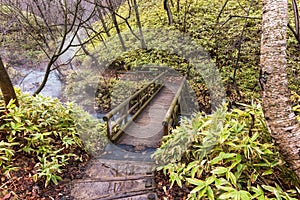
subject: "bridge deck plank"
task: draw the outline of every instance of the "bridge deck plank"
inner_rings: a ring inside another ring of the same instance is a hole
[[[179,86],[182,79],[181,77],[175,77],[170,80],[166,80],[165,85],[162,89],[151,102],[144,110],[134,121],[130,126],[125,129],[123,134],[117,141],[118,144],[123,144],[143,147],[156,148],[158,147],[163,136],[163,128],[162,123],[164,119],[166,113],[177,91]]]

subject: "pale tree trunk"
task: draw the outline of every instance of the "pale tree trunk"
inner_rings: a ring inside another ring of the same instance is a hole
[[[5,104],[8,105],[8,104],[11,100],[15,100],[15,105],[18,106],[19,106],[15,92],[12,84],[8,74],[3,64],[1,57],[0,58],[0,86],[2,93],[2,94],[4,98]]]
[[[290,92],[288,88],[288,83],[286,69],[287,62],[286,57],[286,32],[288,21],[288,0],[264,0],[263,11],[261,49],[261,67],[263,95],[263,107],[265,116],[271,135],[279,149],[279,150],[299,178],[300,178],[300,127],[291,108],[290,99]]]

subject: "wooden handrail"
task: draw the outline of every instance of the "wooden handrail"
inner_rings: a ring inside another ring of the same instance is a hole
[[[115,108],[105,115],[103,118],[104,121],[107,121],[115,114],[120,110],[126,106],[127,106],[127,104],[141,93],[144,91],[150,86],[154,83],[160,78],[164,75],[165,75],[166,72],[163,72],[145,86],[143,87],[131,96],[129,97]]]
[[[122,129],[118,131],[115,135],[111,137],[111,140],[114,141],[120,136],[124,129],[126,129],[133,121],[143,110],[151,101],[155,96],[161,89],[164,85],[159,86],[156,90],[155,93],[151,95],[151,96],[143,105],[127,122]]]
[[[151,100],[158,92],[162,87],[163,85],[156,84],[157,81],[167,73],[167,71],[164,71],[154,78],[153,80],[129,97],[115,108],[108,113],[103,117],[103,120],[107,122],[107,132],[108,136],[112,141],[116,140],[119,135],[120,135],[120,131],[124,130],[134,119],[141,111]],[[138,102],[136,103],[128,109],[129,110],[117,119],[113,126],[110,126],[109,122],[112,117],[121,110],[125,110],[125,109],[130,102],[131,101],[137,98],[138,96]],[[122,129],[123,130],[118,131],[116,135],[111,134],[111,129],[114,129],[117,125],[121,125],[124,118],[126,122],[126,123]],[[129,115],[136,107],[139,107],[139,109],[129,120],[127,119]],[[147,94],[143,96],[145,97],[140,98],[139,95],[141,95],[148,90],[149,90]],[[142,99],[147,101],[143,103]],[[148,94],[152,92],[154,93],[152,94]],[[150,87],[155,86],[152,88]]]
[[[187,77],[187,75],[185,75],[181,82],[181,83],[169,108],[162,123],[162,124],[164,127],[164,133],[165,135],[169,134],[170,129],[169,125],[171,124],[178,125],[178,120],[173,117],[178,117],[178,113],[180,108],[180,99],[183,88]]]

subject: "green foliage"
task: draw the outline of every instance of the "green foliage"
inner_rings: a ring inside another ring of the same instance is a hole
[[[157,161],[164,161],[158,169],[163,171],[170,179],[171,185],[176,184],[180,186],[187,184],[194,186],[189,195],[189,199],[239,199],[243,200],[250,199],[296,199],[296,189],[297,181],[294,177],[291,171],[289,171],[275,146],[272,142],[266,126],[260,105],[241,105],[242,109],[234,109],[228,112],[225,107],[219,109],[211,115],[197,114],[191,119],[187,119],[183,120],[181,126],[174,129],[171,135],[165,137],[163,144],[153,155]]]
[[[293,110],[296,115],[297,120],[300,121],[300,94],[299,96],[296,92],[292,92],[291,99],[291,100],[293,104]]]
[[[98,134],[97,142],[104,143],[99,147],[103,147],[106,141],[104,134],[99,131],[99,126],[94,126],[100,123],[94,120],[81,110],[71,103],[61,104],[58,99],[54,99],[40,95],[33,97],[31,95],[18,91],[18,96],[21,107],[16,107],[12,102],[7,106],[7,110],[1,108],[0,123],[0,169],[3,174],[8,174],[10,170],[16,170],[18,166],[14,166],[14,161],[18,153],[34,159],[37,164],[35,165],[36,172],[33,176],[35,181],[42,180],[46,186],[51,182],[57,184],[61,178],[60,175],[63,171],[64,167],[72,160],[72,162],[81,160],[81,155],[78,155],[78,150],[83,148],[83,144],[81,139],[79,133],[84,133],[89,134],[85,142],[89,144],[93,141],[93,135]],[[0,100],[0,106],[4,106],[3,100]],[[105,131],[104,124],[100,128]]]
[[[101,112],[106,112],[110,110],[111,108],[111,92],[114,85],[116,84],[117,80],[118,79],[112,78],[107,79],[109,80],[105,80],[104,78],[100,80],[98,85],[96,94],[95,103],[97,107],[97,110]]]
[[[118,105],[135,92],[146,84],[148,80],[137,80],[133,77],[127,78],[130,80],[123,80],[120,74],[121,78],[107,77],[96,75],[93,70],[82,70],[78,73],[71,73],[67,78],[67,83],[65,89],[64,97],[70,100],[74,101],[88,111],[96,109],[98,112],[103,113],[107,112]],[[124,78],[128,77],[125,73]]]
[[[112,108],[116,107],[118,105],[128,98],[144,86],[147,82],[147,80],[140,81],[134,80],[118,80],[114,86],[112,87],[110,92],[112,101]],[[132,104],[134,104],[134,102],[129,102]]]
[[[82,69],[75,72],[70,73],[67,77],[66,87],[64,89],[64,97],[70,101],[74,101],[78,105],[82,106],[85,110],[90,111],[94,111],[95,107],[101,112],[109,111],[111,102],[110,95],[110,90],[116,82],[116,78],[105,78],[100,76],[95,70],[87,69]]]
[[[102,122],[93,118],[87,113],[81,110],[76,116],[78,118],[78,122],[76,119],[76,129],[80,136],[80,137],[84,144],[85,149],[87,149],[90,153],[94,155],[98,155],[103,152],[103,150],[108,141],[108,139],[106,136],[107,132],[105,131],[107,130],[106,126],[107,125]]]
[[[241,97],[236,94],[235,88],[229,86],[233,83],[233,74],[236,67],[237,73],[235,78],[241,94],[248,101],[252,98],[259,98],[259,86],[258,82],[259,72],[259,61],[261,18],[262,3],[259,1],[250,2],[246,1],[229,1],[221,14],[220,12],[225,2],[223,1],[197,1],[189,0],[187,1],[180,1],[179,10],[177,10],[177,1],[171,8],[173,14],[174,22],[173,26],[167,26],[168,21],[166,12],[163,7],[163,3],[159,3],[156,1],[140,1],[139,6],[140,20],[145,34],[147,29],[162,29],[178,30],[197,41],[197,46],[202,46],[206,52],[208,52],[220,71],[224,82],[230,92],[229,98],[235,100]],[[181,71],[185,71],[189,66],[189,62],[175,55],[166,55],[167,53],[151,49],[128,52],[121,56],[127,69],[135,66],[152,63],[166,65]],[[130,13],[128,4],[124,4],[117,10],[118,14],[126,18],[132,29],[136,29],[136,20],[134,12]],[[125,39],[124,32],[129,30],[123,19],[117,18]],[[112,45],[111,41],[116,38],[116,34],[113,28],[110,32],[113,37],[104,39]],[[157,46],[162,45],[167,41],[158,42],[152,39],[148,39],[146,34],[145,38],[148,43],[156,42]],[[198,74],[192,74],[195,76],[193,81],[197,82],[199,78]],[[247,12],[250,9],[249,18],[247,18]],[[113,42],[118,43],[118,39]],[[109,25],[110,19],[107,19]]]
[[[125,69],[133,69],[136,67],[147,65],[152,64],[150,65],[163,66],[167,66],[174,69],[178,70],[178,71],[183,73],[188,71],[189,65],[188,61],[175,54],[169,54],[168,52],[159,50],[151,49],[153,50],[142,50],[130,51],[122,55],[119,59],[123,61],[125,66]]]
[[[163,7],[163,2],[151,1],[138,1],[139,9],[140,19],[144,32],[148,29],[164,29],[177,30],[191,37],[196,41],[198,46],[202,46],[209,54],[221,73],[222,78],[227,91],[228,98],[232,101],[243,101],[250,103],[252,99],[260,99],[259,75],[261,27],[262,1],[220,1],[215,0],[209,1],[196,1],[192,0],[180,1],[179,9],[177,9],[177,1],[170,5],[175,23],[171,26],[168,26],[168,21],[166,12]],[[152,63],[166,65],[174,68],[178,70],[185,71],[189,65],[184,59],[171,55],[151,49],[147,51],[141,50],[126,53],[117,59],[125,61],[123,65],[128,69],[135,66]],[[299,59],[298,53],[299,45],[290,31],[288,37],[288,64],[289,88],[299,94]],[[135,14],[132,8],[126,3],[116,10],[117,13],[125,18],[135,34],[138,34]],[[113,45],[111,41],[118,43],[116,32],[113,26],[110,32],[113,37],[107,38],[103,33],[102,35],[109,44],[109,46]],[[128,26],[123,19],[117,17],[124,38],[128,39],[123,33],[129,30]],[[205,84],[199,82],[199,76],[194,73],[195,77],[191,80],[198,84]],[[201,95],[207,96],[207,87],[206,90],[199,90]],[[107,25],[111,26],[111,19],[107,17]],[[199,96],[199,104],[206,104]],[[294,23],[291,16],[290,24],[294,27]],[[239,92],[235,88],[233,77]],[[290,15],[292,16],[292,9],[290,9]],[[233,76],[236,69],[236,77]],[[129,45],[134,42],[128,41]],[[146,35],[146,41],[154,41],[147,39]],[[163,45],[158,42],[154,40],[159,45]],[[198,90],[198,86],[193,88]],[[227,3],[223,9],[225,2]],[[105,48],[101,46],[101,50]]]

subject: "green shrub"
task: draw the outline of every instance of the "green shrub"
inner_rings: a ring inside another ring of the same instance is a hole
[[[14,160],[17,154],[21,154],[34,159],[35,165],[35,173],[33,177],[35,181],[42,180],[46,186],[51,182],[57,184],[64,167],[71,161],[79,161],[81,158],[77,150],[83,148],[83,143],[80,137],[85,138],[85,142],[89,148],[97,146],[98,150],[104,146],[106,139],[104,135],[105,129],[104,125],[88,116],[85,112],[75,106],[71,103],[62,104],[58,99],[54,99],[40,95],[34,97],[28,94],[18,92],[20,107],[16,107],[12,102],[8,105],[6,111],[4,108],[4,102],[0,99],[0,134],[0,169],[2,173],[7,174],[12,170],[18,170],[18,166],[14,166]]]
[[[191,119],[184,119],[180,127],[174,129],[172,134],[165,137],[162,147],[157,150],[153,156],[157,161],[161,160],[166,161],[157,170],[163,170],[164,174],[168,176],[172,186],[176,183],[177,185],[182,186],[183,184],[192,185],[193,189],[189,195],[189,199],[239,199],[243,200],[252,199],[296,199],[297,180],[291,171],[288,170],[286,165],[272,141],[267,129],[260,105],[242,105],[243,109],[234,109],[228,112],[225,106],[221,108],[211,115],[197,114]]]

